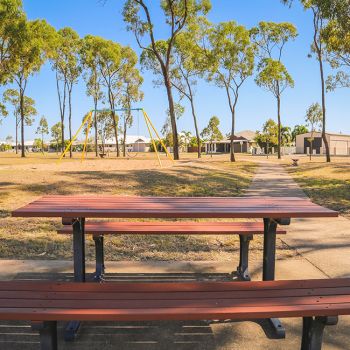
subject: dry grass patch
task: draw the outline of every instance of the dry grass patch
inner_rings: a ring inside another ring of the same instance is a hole
[[[135,159],[91,159],[83,163],[77,159],[65,161],[56,166],[56,156],[45,156],[36,155],[24,160],[9,156],[0,160],[0,258],[33,259],[72,259],[71,237],[57,235],[56,231],[60,224],[59,219],[31,218],[12,218],[9,212],[43,195],[52,194],[100,194],[158,196],[240,196],[249,185],[256,168],[254,162],[242,161],[232,164],[227,161],[227,157],[203,157],[202,161],[195,159],[192,155],[188,155],[174,165],[164,162],[165,168],[160,169],[154,158],[148,155]],[[238,252],[238,237],[218,236],[146,236],[125,236],[110,236],[106,240],[106,260],[123,260],[127,259],[140,260],[232,260],[232,253]],[[262,241],[259,237],[253,244],[253,254],[260,254],[262,249]],[[87,240],[87,257],[92,260],[94,254],[92,239]],[[293,254],[280,244],[286,254]]]
[[[315,158],[312,162],[304,162],[298,167],[292,168],[288,168],[289,171],[308,196],[315,202],[319,204],[338,211],[345,216],[350,218],[350,160],[348,160],[333,158],[331,163],[326,163]]]

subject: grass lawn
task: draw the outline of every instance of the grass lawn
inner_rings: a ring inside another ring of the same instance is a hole
[[[350,158],[339,158],[333,157],[331,163],[325,163],[324,159],[314,158],[311,162],[304,158],[299,167],[288,167],[289,171],[308,196],[315,202],[319,204],[338,211],[343,215],[350,218]]]
[[[56,163],[57,155],[33,155],[23,160],[12,154],[0,154],[0,221],[0,258],[29,259],[72,259],[71,237],[57,235],[56,230],[60,225],[60,219],[11,218],[10,211],[46,194],[96,194],[174,196],[239,196],[248,187],[256,168],[255,164],[248,160],[240,160],[233,164],[227,161],[227,156],[204,156],[202,160],[197,160],[194,155],[184,155],[182,160],[173,165],[164,159],[164,169],[159,168],[153,155],[140,155],[136,158],[128,159],[117,159],[113,157],[105,159],[89,159],[82,163],[76,156],[74,160],[66,159],[60,164]],[[216,236],[157,236],[151,237],[113,236],[106,239],[106,260],[125,260],[129,259],[140,260],[152,259],[158,260],[232,260],[232,253],[238,251],[238,237]],[[260,255],[262,248],[262,239],[258,238],[253,242],[253,251]],[[92,239],[87,240],[87,257],[92,260],[94,254]],[[287,248],[279,246],[286,249],[284,253],[289,254]]]

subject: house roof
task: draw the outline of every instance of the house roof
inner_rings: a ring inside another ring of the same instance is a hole
[[[235,134],[237,135],[235,136],[240,136],[245,138],[246,139],[250,141],[253,141],[254,140],[256,136],[256,132],[251,130],[244,130]]]
[[[340,132],[341,133],[327,132],[326,131],[326,135],[335,136],[350,137],[350,135],[348,134],[344,134]],[[308,132],[309,133],[300,134],[296,136],[301,136],[310,134],[312,132]],[[319,131],[315,131],[314,134],[321,134],[321,132]]]

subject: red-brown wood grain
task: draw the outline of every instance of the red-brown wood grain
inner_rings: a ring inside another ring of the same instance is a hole
[[[139,197],[117,196],[45,196],[11,213],[16,217],[50,217],[123,218],[265,218],[322,217],[337,217],[337,212],[317,205],[306,199],[290,197],[168,197]]]
[[[167,221],[163,222],[110,222],[103,221],[99,222],[85,222],[85,233],[90,234],[141,234],[145,235],[164,234],[164,235],[185,234],[195,235],[200,234],[212,235],[223,234],[264,234],[264,225],[259,222],[171,222]],[[72,234],[73,230],[71,225],[65,225],[57,231],[60,234]],[[286,231],[281,229],[277,229],[277,234],[286,234]]]
[[[5,282],[0,282],[0,320],[23,320],[40,321],[51,320],[66,321],[73,319],[84,321],[126,321],[159,320],[246,319],[277,317],[325,316],[350,314],[350,279],[337,279],[333,280],[275,281],[237,282],[137,283],[132,282],[124,283],[114,282],[106,284],[86,283],[72,283],[11,281]]]

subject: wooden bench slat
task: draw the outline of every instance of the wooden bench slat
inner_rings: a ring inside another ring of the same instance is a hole
[[[135,290],[135,283],[112,283],[108,284],[82,283],[24,282],[16,281],[0,283],[3,291],[11,292],[11,298],[0,297],[0,318],[5,320],[60,321],[74,319],[85,321],[96,321],[100,320],[109,321],[116,320],[123,321],[144,320],[239,319],[276,317],[319,316],[328,316],[346,314],[350,314],[350,295],[348,291],[350,284],[350,279],[331,280],[247,282],[166,283],[162,292],[157,288],[163,283],[140,283],[142,292],[136,293],[139,297],[131,300],[125,298],[125,290]],[[108,293],[109,299],[83,299],[79,297],[86,291],[88,286],[98,294]],[[41,298],[23,298],[22,294],[15,291],[26,287],[32,294],[36,292],[42,293]],[[207,298],[208,294],[215,295],[216,286],[225,287],[229,290],[224,293],[229,298],[215,297]],[[187,298],[181,300],[177,296],[179,290],[186,292],[189,287],[197,292],[187,293]],[[60,300],[61,290],[69,290],[68,286],[74,286],[73,292],[66,292]],[[54,292],[56,297],[51,299],[51,294],[42,292],[43,290]],[[244,290],[243,285],[253,294],[249,296]],[[268,296],[265,292],[271,292],[271,288],[275,295]],[[290,296],[295,290],[299,295]],[[315,295],[309,295],[311,287]],[[211,287],[212,293],[208,293],[209,284]],[[66,299],[69,293],[73,299]],[[120,293],[111,293],[112,289]],[[199,297],[203,293],[206,298]],[[290,293],[284,296],[282,292]],[[304,285],[313,285],[308,288]]]
[[[131,293],[129,292],[140,293],[169,292],[169,293],[178,292],[208,292],[225,291],[229,292],[234,291],[263,291],[299,289],[342,288],[350,288],[350,279],[346,278],[341,278],[337,279],[321,279],[299,280],[260,281],[240,282],[174,282],[118,282],[99,284],[90,282],[82,283],[58,282],[36,281],[0,281],[0,291],[14,291],[71,292],[109,292],[113,293],[120,292]]]
[[[258,296],[262,298],[284,297],[313,296],[350,295],[350,287],[339,287],[337,288],[320,288],[316,289],[312,288],[304,289],[281,289],[269,290],[271,289],[256,291],[252,290],[240,291],[228,291],[224,292],[216,291],[188,292],[163,292],[142,293],[142,300],[162,299],[165,300],[171,299],[182,300],[195,299],[193,300],[206,299],[229,299],[243,297],[246,299],[253,299]],[[59,293],[51,291],[0,291],[0,299],[34,299],[67,300],[71,299],[90,300],[109,300],[113,299],[134,300],[140,299],[140,293],[132,292],[118,292],[112,291],[96,292],[66,291],[60,291]]]
[[[264,227],[262,223],[256,222],[111,222],[103,221],[101,222],[86,222],[85,227],[85,232],[89,234],[170,234],[218,234],[264,234]],[[62,234],[72,234],[72,225],[65,225],[57,231]],[[286,231],[278,228],[277,231],[278,234],[286,234]]]
[[[36,299],[0,299],[0,310],[3,308],[38,308],[57,309],[61,308],[68,309],[136,309],[173,308],[204,308],[227,307],[233,307],[242,306],[250,308],[255,307],[264,307],[268,309],[272,306],[294,306],[328,304],[339,304],[350,303],[350,295],[314,296],[284,297],[276,297],[272,298],[266,297],[262,297],[258,295],[254,298],[244,298],[244,294],[237,298],[225,299],[218,298],[208,299],[168,299],[164,298],[147,300],[140,297],[136,300],[125,300],[111,297],[110,299],[100,300],[91,299],[87,300],[81,300],[77,294],[74,299],[52,300],[47,298],[42,300]]]
[[[288,306],[271,306],[267,309],[266,307],[226,307],[204,308],[187,308],[133,309],[58,309],[36,308],[0,308],[0,319],[7,320],[54,321],[69,321],[72,319],[83,321],[151,321],[174,320],[225,320],[229,319],[236,320],[241,320],[272,317],[276,318],[318,316],[332,316],[345,315],[350,313],[350,302],[343,304],[323,304]]]

